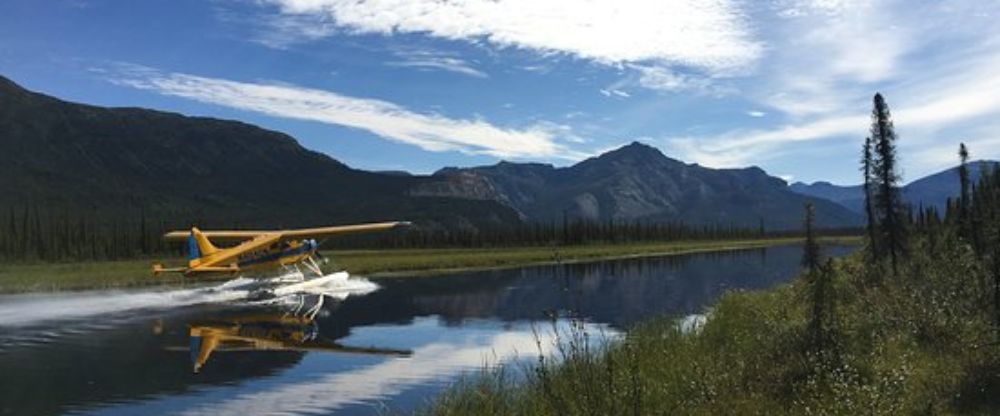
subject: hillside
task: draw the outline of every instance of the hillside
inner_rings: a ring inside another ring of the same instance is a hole
[[[519,218],[508,208],[492,201],[410,196],[406,190],[434,179],[375,173],[352,169],[328,156],[305,149],[287,135],[239,122],[197,117],[136,108],[106,108],[70,103],[26,90],[0,76],[0,177],[0,208],[30,205],[56,211],[87,212],[106,217],[135,212],[140,205],[151,218],[180,218],[204,223],[245,224],[284,226],[409,218],[429,225],[476,226],[518,223]]]
[[[957,198],[960,192],[958,170],[957,166],[915,180],[904,186],[902,192],[905,202],[914,206],[935,206],[941,213],[945,208],[948,198]],[[831,200],[857,213],[863,213],[863,190],[861,185],[843,186],[834,185],[827,182],[817,182],[810,184],[796,182],[788,187],[793,191],[801,194]],[[983,171],[990,171],[1000,162],[981,160],[969,163],[970,177],[974,185],[978,181]]]
[[[444,182],[425,184],[412,191],[417,195],[457,196],[469,198],[497,200],[514,208],[526,219],[536,221],[560,220],[563,216],[603,221],[613,220],[622,221],[642,220],[683,222],[693,224],[717,224],[756,227],[762,220],[768,229],[790,229],[800,227],[803,204],[811,200],[816,206],[820,225],[828,227],[853,226],[859,224],[859,216],[840,206],[825,200],[807,197],[790,191],[783,180],[768,175],[757,167],[738,169],[712,169],[668,158],[655,148],[636,142],[565,168],[557,168],[547,164],[502,162],[495,165],[463,169],[445,168],[433,176],[449,179]]]

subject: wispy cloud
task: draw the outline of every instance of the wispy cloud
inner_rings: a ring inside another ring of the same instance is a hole
[[[918,174],[954,163],[954,148],[959,140],[969,140],[987,155],[1000,149],[1000,139],[995,130],[965,129],[967,123],[1000,115],[1000,96],[994,93],[1000,89],[1000,55],[989,55],[971,60],[964,60],[925,74],[926,82],[912,83],[889,91],[888,98],[893,108],[893,115],[902,139],[900,143],[904,149],[912,149],[918,157],[911,159]],[[715,166],[737,166],[761,162],[775,156],[777,149],[800,142],[842,140],[856,147],[867,132],[869,121],[870,95],[855,98],[859,105],[805,122],[784,124],[768,129],[737,129],[719,134],[693,137],[672,137],[666,141],[672,150],[700,163]],[[941,131],[956,129],[944,137]],[[893,97],[904,97],[899,101],[893,101]]]
[[[294,45],[323,39],[331,36],[338,32],[338,27],[332,22],[328,16],[303,14],[285,15],[249,15],[238,13],[222,7],[215,7],[215,17],[225,22],[257,28],[247,40],[275,49],[287,49]]]
[[[583,2],[572,0],[476,0],[448,2],[433,0],[371,0],[367,1],[337,0],[264,0],[278,7],[282,17],[321,16],[350,33],[417,33],[442,39],[484,42],[501,47],[514,47],[546,53],[557,53],[607,64],[643,62],[671,65],[678,64],[716,72],[730,71],[752,63],[761,54],[762,46],[751,38],[750,29],[736,3],[731,0],[668,0],[656,1],[634,0],[599,0]]]
[[[604,89],[599,89],[599,92],[606,97],[629,98],[631,95],[625,91],[619,89],[613,88],[606,88]]]
[[[481,78],[488,78],[488,74],[475,68],[471,63],[454,55],[449,53],[431,50],[409,50],[405,51],[398,51],[393,54],[400,60],[387,62],[386,65],[400,67],[410,67],[428,70],[440,70]]]
[[[1000,97],[993,92],[1000,89],[1000,38],[992,28],[994,18],[982,2],[962,0],[945,3],[890,0],[778,0],[774,9],[755,18],[768,20],[761,34],[768,42],[767,56],[758,63],[758,71],[740,84],[740,99],[748,100],[768,114],[773,126],[755,129],[738,127],[718,132],[672,136],[664,143],[683,157],[711,166],[735,166],[764,163],[786,157],[789,153],[815,151],[817,144],[854,153],[867,132],[872,93],[885,92],[894,112],[904,162],[910,175],[919,175],[954,163],[953,149],[962,138],[996,157],[1000,136],[971,127],[1000,114]],[[894,16],[892,24],[886,24],[883,16]],[[796,146],[809,141],[816,145]],[[992,6],[992,15],[1000,11]]]
[[[312,121],[364,130],[387,139],[414,145],[429,151],[458,151],[470,154],[483,154],[506,158],[553,158],[574,159],[581,155],[563,145],[563,139],[578,140],[569,127],[547,122],[519,128],[500,127],[481,119],[455,119],[432,113],[416,112],[396,104],[378,99],[352,97],[333,92],[284,84],[250,83],[178,73],[167,73],[143,67],[125,66],[114,72],[109,79],[118,84],[218,105],[280,117]]]

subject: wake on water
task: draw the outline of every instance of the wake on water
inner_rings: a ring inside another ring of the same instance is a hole
[[[104,317],[124,312],[142,310],[162,310],[194,305],[220,303],[236,303],[246,301],[263,287],[267,287],[277,299],[300,294],[322,295],[340,299],[353,295],[362,295],[378,290],[378,285],[364,278],[350,278],[345,271],[317,278],[325,280],[324,284],[305,287],[297,286],[295,282],[301,282],[302,274],[295,272],[269,279],[255,279],[240,277],[215,286],[191,289],[159,291],[102,291],[69,293],[16,295],[0,297],[0,328],[32,325],[54,320],[77,319],[100,315]]]

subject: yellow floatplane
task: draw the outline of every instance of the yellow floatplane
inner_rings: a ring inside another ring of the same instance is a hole
[[[300,263],[319,276],[322,274],[317,260],[319,245],[315,239],[348,234],[383,231],[410,224],[398,221],[287,230],[247,231],[202,231],[195,227],[188,231],[173,231],[164,235],[165,240],[180,241],[187,240],[189,256],[187,267],[166,268],[161,264],[153,264],[153,273],[176,272],[189,276],[207,273],[225,273],[236,274],[244,271],[255,270],[279,269],[283,267],[297,267]],[[228,247],[216,247],[213,242],[235,242],[238,244]]]

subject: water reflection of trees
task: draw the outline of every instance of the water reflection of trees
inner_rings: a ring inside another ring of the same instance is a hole
[[[635,259],[487,271],[420,279],[403,278],[383,281],[383,289],[366,297],[346,300],[329,318],[321,322],[323,333],[345,336],[351,327],[389,322],[406,323],[419,316],[437,315],[447,324],[455,325],[470,319],[496,319],[511,321],[544,319],[549,311],[571,312],[592,321],[623,327],[654,315],[674,315],[698,312],[727,290],[763,288],[791,278],[797,274],[801,249],[795,245],[763,249]],[[832,254],[842,254],[850,248],[833,249]]]

